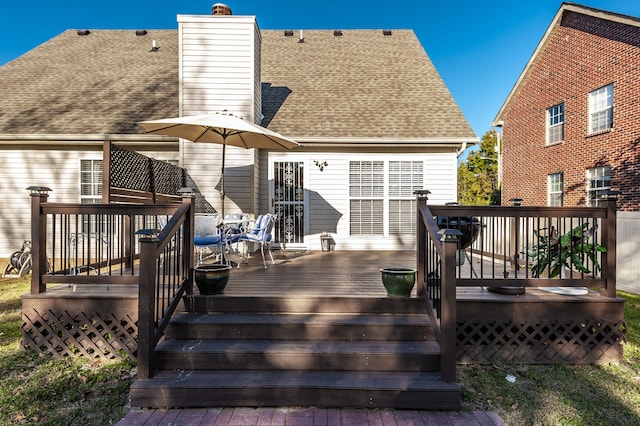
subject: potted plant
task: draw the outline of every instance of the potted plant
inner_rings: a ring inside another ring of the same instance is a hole
[[[201,295],[214,295],[223,293],[228,282],[231,268],[231,265],[221,264],[202,264],[194,268],[194,279]]]
[[[380,269],[383,284],[389,296],[410,297],[411,292],[415,284],[415,277],[417,270],[412,268],[398,267],[394,267],[390,268],[384,268]]]
[[[560,236],[552,226],[548,235],[538,235],[538,243],[530,250],[529,255],[533,261],[531,268],[532,277],[539,277],[546,271],[549,278],[559,277],[564,278],[566,268],[572,268],[587,274],[592,272],[584,260],[589,260],[595,274],[601,269],[598,259],[598,253],[607,252],[606,248],[598,244],[587,242],[593,235],[595,227],[589,228],[589,223],[585,223]]]

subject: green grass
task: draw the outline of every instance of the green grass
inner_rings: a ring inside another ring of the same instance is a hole
[[[522,365],[458,366],[458,381],[463,389],[463,409],[468,410],[476,409],[496,411],[510,425],[640,425],[640,296],[619,292],[620,296],[626,298],[625,309],[625,320],[628,327],[627,342],[624,348],[624,358],[622,363],[605,365]],[[506,380],[507,374],[516,377],[514,384]]]
[[[625,299],[625,319],[628,329],[623,362],[618,365],[522,365],[458,366],[458,382],[463,387],[463,410],[494,410],[510,425],[640,425],[640,296],[620,293]],[[21,295],[29,291],[28,279],[0,279],[0,424],[23,425],[105,425],[117,423],[128,409],[129,388],[135,377],[133,361],[115,362],[89,360],[82,358],[56,358],[38,355],[19,349],[21,318]],[[516,377],[515,384],[505,380],[508,374]]]
[[[29,351],[20,350],[21,304],[20,296],[29,291],[29,279],[0,279],[0,425],[13,425],[105,425],[117,423],[126,413],[129,396],[129,388],[134,379],[134,366],[132,361],[114,362],[81,358],[42,356]]]

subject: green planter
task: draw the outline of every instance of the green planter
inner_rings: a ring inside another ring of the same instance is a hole
[[[382,268],[380,271],[382,275],[382,282],[389,296],[409,297],[415,284],[416,269],[410,268]]]
[[[204,264],[194,268],[194,279],[201,295],[207,295],[222,294],[228,282],[231,268],[231,265],[217,264]]]

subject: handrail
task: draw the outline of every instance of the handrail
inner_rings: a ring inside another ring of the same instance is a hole
[[[177,308],[184,294],[191,294],[193,290],[192,270],[193,264],[193,253],[192,246],[194,215],[194,205],[191,201],[181,206],[158,235],[152,232],[141,239],[139,300],[138,313],[138,355],[137,374],[139,378],[149,378],[153,376],[155,369],[155,348],[162,337],[171,317]],[[168,281],[157,278],[162,257],[164,267],[176,270],[171,276],[173,280]],[[177,256],[173,251],[178,250]]]
[[[445,382],[455,382],[456,378],[456,273],[455,269],[458,231],[453,230],[445,231],[439,229],[426,203],[427,199],[426,193],[418,194],[417,205],[418,209],[417,232],[417,241],[418,295],[424,297],[441,348],[440,363],[442,377]]]
[[[435,217],[473,218],[474,223],[479,229],[479,234],[473,244],[459,253],[460,263],[457,269],[457,286],[489,287],[502,286],[517,287],[579,287],[600,288],[602,296],[615,297],[616,220],[616,199],[603,199],[603,206],[597,207],[482,206],[464,206],[430,205],[429,210]],[[548,265],[541,271],[531,268],[542,259],[536,254],[541,247],[549,252],[557,251],[562,234],[566,238],[577,229],[586,229],[583,238],[571,237],[579,243],[567,245],[564,254],[576,258],[578,262],[568,261],[568,266],[561,268],[564,273],[560,282]],[[596,247],[603,247],[607,252],[600,252]]]
[[[64,283],[79,285],[104,284],[110,285],[127,284],[138,284],[138,377],[150,377],[154,370],[154,350],[184,294],[191,294],[193,290],[192,274],[193,264],[193,229],[195,204],[191,195],[184,195],[181,204],[156,205],[122,204],[73,204],[47,203],[48,193],[44,191],[33,191],[32,195],[32,271],[31,294],[45,293],[47,284]],[[82,259],[82,271],[75,264],[70,267],[74,255],[76,263]],[[163,223],[166,217],[166,223],[161,230],[157,229],[161,218]],[[87,228],[97,228],[96,232],[82,232]]]
[[[427,205],[429,191],[417,191],[416,263],[417,267],[418,295],[424,297],[441,346],[441,369],[444,381],[455,381],[456,337],[456,286],[493,287],[578,287],[600,288],[600,295],[616,297],[616,198],[605,198],[601,207],[570,207],[490,206]],[[552,271],[551,262],[543,262],[540,254],[562,251],[570,260],[560,268],[564,276],[556,278],[559,262]],[[467,247],[455,235],[464,222],[478,233]],[[440,223],[439,218],[458,219],[446,222],[446,226]],[[535,268],[543,263],[548,266]]]
[[[48,193],[33,193],[32,198],[32,269],[31,290],[32,294],[44,293],[48,284],[66,284],[73,285],[106,284],[110,285],[139,284],[135,268],[140,254],[134,230],[157,225],[159,218],[174,215],[180,204],[153,205],[117,204],[47,203]]]

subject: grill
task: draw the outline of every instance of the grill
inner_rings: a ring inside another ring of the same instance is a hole
[[[482,226],[478,218],[469,216],[460,216],[456,217],[448,216],[437,216],[437,224],[440,229],[454,229],[459,230],[462,234],[460,238],[460,249],[465,249],[473,244],[479,235]]]

